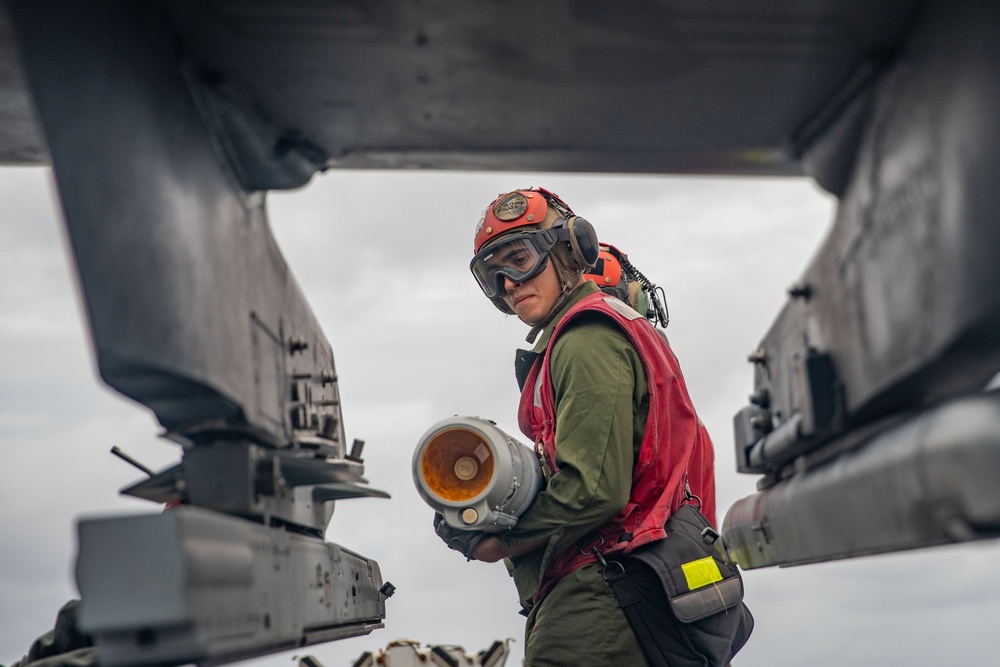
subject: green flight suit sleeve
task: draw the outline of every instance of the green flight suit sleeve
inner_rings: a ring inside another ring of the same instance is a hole
[[[543,573],[564,550],[576,547],[577,540],[615,516],[625,507],[630,494],[633,463],[641,442],[648,405],[646,377],[638,354],[620,329],[610,320],[596,314],[580,318],[557,339],[549,360],[556,407],[556,461],[559,468],[515,527],[503,537],[510,546],[548,536],[547,547],[513,560],[513,574],[521,600],[529,599],[538,588]]]

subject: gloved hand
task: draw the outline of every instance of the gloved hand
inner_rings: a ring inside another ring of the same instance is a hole
[[[487,534],[482,531],[457,529],[448,524],[440,512],[435,512],[433,523],[435,532],[445,543],[448,547],[461,553],[469,560],[474,560],[473,551],[478,544]]]

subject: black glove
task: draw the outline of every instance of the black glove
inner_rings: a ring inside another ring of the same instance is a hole
[[[445,543],[448,547],[461,553],[469,560],[474,560],[473,551],[478,544],[487,534],[482,531],[457,529],[448,524],[440,512],[435,512],[433,523],[435,532]]]

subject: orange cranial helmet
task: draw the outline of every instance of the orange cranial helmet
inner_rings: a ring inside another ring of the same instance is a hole
[[[555,194],[541,188],[531,188],[518,190],[498,196],[485,210],[476,229],[473,252],[478,253],[486,244],[504,234],[523,227],[538,229],[550,227],[558,217],[567,218],[573,215],[572,209]],[[553,215],[549,213],[551,208]]]

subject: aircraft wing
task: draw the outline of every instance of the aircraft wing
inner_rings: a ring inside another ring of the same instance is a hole
[[[488,2],[258,2],[177,0],[155,3],[180,47],[178,57],[189,61],[223,119],[221,125],[246,162],[248,185],[261,189],[302,184],[314,168],[428,168],[730,174],[801,174],[803,154],[823,126],[877,71],[896,46],[912,12],[913,0],[894,0],[875,4],[857,0],[737,2],[603,2],[599,0]],[[0,161],[31,162],[44,155],[44,145],[29,130],[28,105],[8,44],[0,53],[5,63],[0,85],[3,98],[20,101],[0,130]],[[275,148],[300,161],[280,177],[252,157]],[[10,32],[0,17],[0,38]]]

